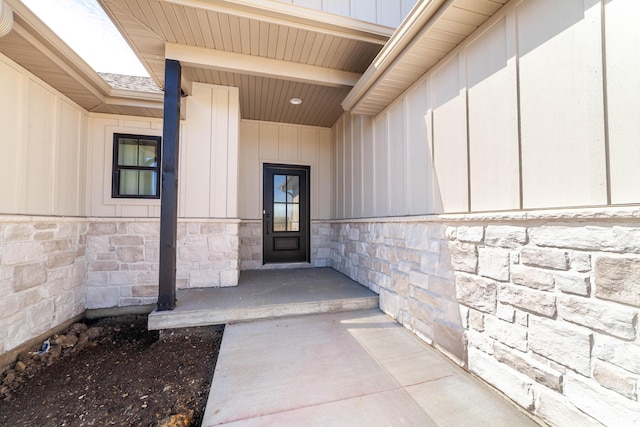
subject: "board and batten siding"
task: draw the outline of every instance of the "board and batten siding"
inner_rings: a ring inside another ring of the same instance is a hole
[[[606,67],[608,122],[608,143],[609,141],[611,204],[638,203],[640,190],[640,80],[637,75],[640,68],[640,27],[635,19],[640,16],[640,3],[636,0],[610,0],[605,2],[604,15],[605,13]]]
[[[408,14],[415,4],[417,0],[278,0],[280,2],[308,8],[377,24],[395,28],[399,26],[402,21]]]
[[[237,198],[239,97],[237,88],[193,83],[193,95],[186,100],[187,120],[181,122],[180,136],[178,208],[178,215],[182,218],[237,218]],[[160,217],[160,200],[111,198],[111,181],[114,133],[127,133],[162,137],[162,119],[105,115],[91,115],[89,125],[89,145],[87,159],[89,167],[87,177],[87,215],[95,217]]]
[[[84,193],[85,155],[84,135],[87,124],[86,114],[82,108],[4,55],[0,54],[0,92],[3,96],[0,106],[0,127],[2,134],[0,138],[0,214],[80,216],[84,215]]]
[[[640,14],[640,2],[632,0],[535,0],[510,2],[378,116],[366,118],[345,113],[333,127],[336,143],[336,218],[347,218],[528,209],[597,206],[640,202],[640,102],[640,81],[634,73],[640,66],[640,27],[634,21]]]
[[[194,82],[192,96],[187,98],[187,117],[185,141],[181,148],[181,164],[180,179],[183,184],[179,189],[179,216],[184,217],[211,218],[236,218],[238,214],[238,157],[239,135],[238,130],[240,117],[238,88],[211,85]]]
[[[332,161],[331,130],[327,128],[247,120],[241,120],[240,125],[239,193],[239,218],[247,220],[262,219],[263,164],[268,163],[310,166],[311,175],[310,186],[311,220],[329,219],[331,215],[331,196],[333,169]]]

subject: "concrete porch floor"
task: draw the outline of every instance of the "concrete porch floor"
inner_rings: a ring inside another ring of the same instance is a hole
[[[509,402],[377,309],[355,311],[266,320],[229,325],[225,330],[202,426],[247,426],[251,425],[304,426],[526,426],[537,424]]]
[[[238,286],[226,288],[199,288],[178,290],[176,309],[169,311],[155,311],[150,314],[148,320],[148,329],[153,330],[224,324],[253,320],[345,311],[378,307],[378,296],[368,289],[331,268],[299,268],[295,269],[274,269],[245,271],[241,272]]]

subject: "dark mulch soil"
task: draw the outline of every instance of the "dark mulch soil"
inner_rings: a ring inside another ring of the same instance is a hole
[[[175,425],[190,425],[185,422],[189,419],[192,425],[200,425],[222,337],[222,329],[217,327],[183,329],[161,334],[146,330],[146,316],[125,316],[103,319],[93,323],[74,324],[66,331],[49,339],[50,349],[41,355],[26,352],[21,355],[13,368],[0,374],[0,426],[149,426],[166,425],[169,420]]]

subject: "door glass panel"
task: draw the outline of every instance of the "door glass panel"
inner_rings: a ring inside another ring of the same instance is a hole
[[[287,231],[300,231],[299,222],[299,204],[287,204]]]
[[[287,175],[274,175],[273,180],[274,178],[274,196],[273,200],[277,203],[281,203],[286,202],[286,189]]]
[[[286,189],[287,197],[287,202],[299,202],[299,176],[287,176],[287,191]]]
[[[287,231],[287,224],[286,203],[274,203],[273,220],[273,232],[280,232]]]
[[[300,231],[299,205],[300,201],[300,177],[296,175],[273,175],[273,189],[274,193],[273,206],[273,232]]]

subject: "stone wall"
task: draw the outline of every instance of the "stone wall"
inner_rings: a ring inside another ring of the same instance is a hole
[[[241,270],[253,270],[262,268],[262,221],[258,220],[243,220],[240,224],[240,266]],[[331,261],[331,251],[330,247],[332,222],[315,220],[311,223],[311,265],[314,267],[326,267],[330,265]]]
[[[258,220],[244,220],[239,224],[240,246],[240,270],[253,270],[261,268],[262,264],[262,221]]]
[[[640,341],[638,331],[640,302],[640,212],[632,209],[606,209],[586,211],[532,212],[489,215],[447,215],[404,220],[336,222],[332,233],[333,267],[380,293],[381,308],[407,327],[501,391],[520,405],[553,425],[640,425],[640,404],[638,400],[638,383],[640,379]]]
[[[311,265],[314,267],[325,267],[330,266],[331,262],[331,248],[330,250],[331,240],[332,226],[331,222],[317,220],[311,222]]]
[[[0,218],[0,355],[12,349],[82,313],[84,309],[85,285],[85,235],[88,223],[84,219],[49,217],[5,216]]]
[[[157,303],[158,285],[159,237],[159,220],[121,219],[115,220],[92,219],[87,234],[87,287],[86,300],[88,309],[150,304]],[[229,220],[194,220],[180,219],[178,223],[177,264],[176,279],[178,288],[235,286],[238,282],[239,266],[239,225],[237,221]]]

